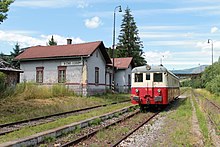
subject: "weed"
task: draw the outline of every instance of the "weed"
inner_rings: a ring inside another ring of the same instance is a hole
[[[121,113],[116,113],[115,112],[114,117],[117,117],[118,118],[120,114]]]
[[[55,137],[51,137],[49,136],[44,138],[44,142],[49,143],[55,141]]]
[[[89,122],[89,125],[91,126],[95,125],[93,126],[98,125],[101,123],[101,119],[99,118],[97,118]]]
[[[207,122],[206,118],[204,114],[200,109],[198,104],[195,100],[195,98],[193,98],[193,102],[195,106],[196,111],[196,115],[199,121],[198,120],[199,126],[203,135],[205,139],[205,143],[206,145],[210,145],[210,138],[208,129]]]
[[[48,147],[48,145],[46,144],[40,144],[40,146],[38,147]]]

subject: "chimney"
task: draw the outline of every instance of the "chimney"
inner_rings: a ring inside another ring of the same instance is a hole
[[[72,44],[72,39],[67,39],[67,44]]]

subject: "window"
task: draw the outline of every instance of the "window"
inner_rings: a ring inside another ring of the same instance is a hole
[[[131,83],[131,76],[132,75],[128,74],[128,84],[130,87]]]
[[[150,80],[150,73],[146,73],[146,80]]]
[[[135,82],[143,82],[143,73],[135,73]]]
[[[95,67],[95,84],[98,84],[99,82],[99,68],[97,67]]]
[[[58,66],[58,83],[65,83],[66,81],[66,66]]]
[[[163,81],[162,74],[163,73],[154,73],[154,82],[162,82]]]
[[[43,83],[43,73],[44,67],[36,67],[36,83]]]

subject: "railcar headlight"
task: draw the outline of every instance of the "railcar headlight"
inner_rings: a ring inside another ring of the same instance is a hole
[[[161,91],[161,89],[156,90],[158,91],[159,94]]]
[[[137,89],[134,91],[137,93],[140,91]]]

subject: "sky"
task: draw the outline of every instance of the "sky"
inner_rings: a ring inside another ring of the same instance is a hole
[[[48,40],[53,36],[58,45],[66,44],[66,39],[71,38],[73,43],[77,43],[97,41],[103,41],[106,47],[112,47],[113,37],[113,16],[115,8],[121,4],[122,12],[115,11],[116,43],[118,42],[118,36],[120,32],[122,20],[125,10],[128,6],[139,30],[139,36],[143,44],[144,57],[149,65],[158,65],[162,63],[164,66],[171,70],[185,69],[199,66],[200,65],[208,65],[212,64],[212,44],[213,48],[214,62],[218,61],[220,54],[220,0],[16,0],[10,7],[8,14],[8,18],[4,22],[0,24],[0,52],[6,54],[10,54],[17,42],[22,48],[38,45],[47,45]],[[208,39],[212,40],[208,44]]]

